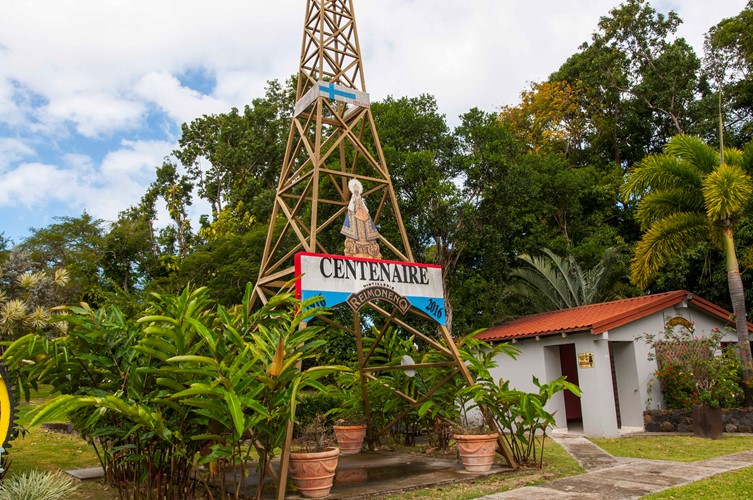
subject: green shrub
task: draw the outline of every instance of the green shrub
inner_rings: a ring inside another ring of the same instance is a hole
[[[42,472],[33,470],[21,475],[12,476],[3,480],[2,484],[0,484],[0,500],[54,500],[70,498],[73,492],[78,489],[79,485],[71,477],[58,473]]]
[[[660,383],[665,404],[668,409],[692,409],[693,405],[704,404],[725,408],[739,407],[743,399],[741,365],[733,347],[721,348],[722,332],[716,327],[708,336],[696,336],[694,330],[683,329],[677,332],[670,329],[661,336],[646,334],[639,338],[644,339],[652,349],[649,355],[649,360],[656,360],[658,366],[654,376]]]

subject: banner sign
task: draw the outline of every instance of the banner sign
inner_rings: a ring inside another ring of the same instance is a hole
[[[441,266],[421,264],[310,253],[297,253],[295,257],[295,274],[301,278],[296,282],[297,296],[303,300],[318,296],[323,298],[321,306],[333,307],[346,302],[355,311],[368,302],[379,300],[389,302],[405,314],[412,306],[422,311],[442,326],[446,325],[444,297]]]
[[[332,100],[339,101],[365,108],[370,107],[370,97],[368,93],[359,91],[345,86],[336,84],[333,82],[320,81],[315,85],[295,104],[294,111],[294,118],[301,113],[320,96],[327,97]]]

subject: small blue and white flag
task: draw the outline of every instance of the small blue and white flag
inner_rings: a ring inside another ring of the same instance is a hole
[[[295,104],[294,113],[296,117],[306,109],[320,96],[328,98],[331,100],[343,102],[352,105],[366,108],[370,107],[370,98],[368,93],[356,90],[352,88],[337,84],[333,82],[319,81]]]

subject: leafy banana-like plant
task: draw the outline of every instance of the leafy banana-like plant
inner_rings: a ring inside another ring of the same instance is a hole
[[[147,313],[135,320],[125,318],[116,308],[92,310],[86,306],[70,309],[68,335],[51,341],[31,334],[8,347],[6,358],[24,370],[31,383],[50,383],[62,394],[38,410],[31,425],[65,414],[91,440],[115,484],[129,486],[132,495],[165,498],[189,497],[194,493],[197,462],[207,463],[225,492],[225,471],[248,465],[254,455],[258,456],[261,476],[256,494],[260,498],[263,478],[275,453],[283,443],[288,422],[294,419],[297,397],[305,388],[324,389],[319,378],[348,368],[337,366],[301,368],[323,342],[317,338],[323,327],[306,325],[326,310],[312,306],[315,301],[299,303],[290,293],[280,293],[254,312],[248,306],[252,289],[249,285],[242,304],[228,309],[211,301],[205,288],[187,288],[179,295],[155,294]],[[241,478],[229,473],[236,499],[243,495]]]

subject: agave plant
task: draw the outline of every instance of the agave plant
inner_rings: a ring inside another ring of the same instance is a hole
[[[70,498],[73,493],[77,490],[79,486],[70,476],[66,476],[61,473],[41,472],[42,471],[31,470],[29,472],[4,479],[0,486],[0,498],[6,499],[23,500],[58,500]]]

